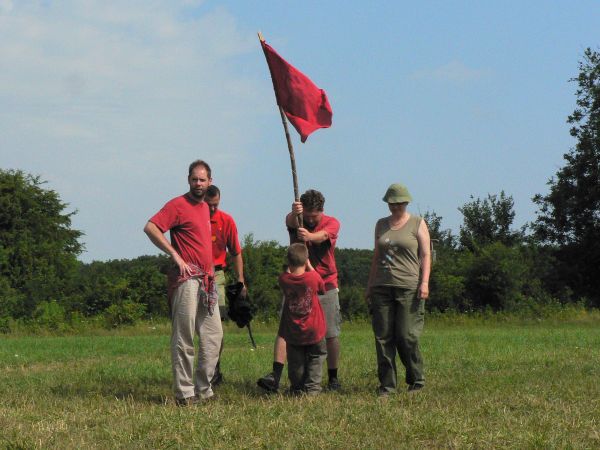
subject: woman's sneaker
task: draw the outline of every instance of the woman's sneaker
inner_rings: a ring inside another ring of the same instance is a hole
[[[420,390],[424,388],[424,385],[422,384],[412,384],[408,386],[408,392],[415,392]]]

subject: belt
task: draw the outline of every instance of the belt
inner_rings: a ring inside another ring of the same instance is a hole
[[[225,268],[224,267],[223,265],[215,265],[215,266],[214,270],[217,271],[221,271]]]

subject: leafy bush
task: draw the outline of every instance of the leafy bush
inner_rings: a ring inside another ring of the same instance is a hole
[[[373,255],[373,250],[355,249],[343,249],[335,248],[335,258],[338,271],[338,277],[340,285],[346,288],[346,286],[357,286],[366,287],[367,283]]]
[[[132,325],[139,321],[144,315],[146,309],[144,305],[128,300],[126,300],[120,303],[111,305],[105,310],[104,315],[105,324],[107,328],[113,328],[124,325]]]
[[[432,272],[430,284],[430,297],[426,303],[428,309],[435,309],[441,312],[450,310],[463,311],[469,309],[465,297],[465,281],[464,276],[435,270]]]
[[[11,322],[12,322],[12,318],[7,316],[0,316],[0,333],[4,334],[8,334],[12,331]]]
[[[284,247],[275,241],[254,241],[253,234],[248,234],[243,241],[243,253],[245,278],[251,300],[257,308],[257,316],[268,317],[276,317],[280,309],[282,297],[277,281],[278,277],[284,269],[286,247]]]
[[[36,326],[44,329],[58,331],[63,331],[67,329],[68,325],[65,321],[65,311],[63,307],[55,301],[45,301],[38,304],[33,313],[33,321]]]
[[[524,284],[527,272],[527,266],[518,248],[509,247],[499,242],[495,242],[482,248],[478,254],[474,255],[471,266],[467,268],[465,281],[466,295],[473,303],[474,307],[481,308],[489,307],[496,311],[513,307],[518,300]]]
[[[365,300],[365,288],[357,286],[348,286],[346,287],[342,287],[339,294],[340,308],[344,319],[348,320],[368,317],[368,307]]]
[[[11,287],[8,279],[0,275],[0,332],[10,332],[10,319],[16,317],[19,306],[24,300],[24,295]]]

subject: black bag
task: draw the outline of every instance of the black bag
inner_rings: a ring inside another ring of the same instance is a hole
[[[240,282],[228,286],[226,286],[226,295],[228,302],[228,315],[230,319],[236,323],[238,327],[242,328],[248,325],[252,319],[254,314],[255,308],[251,302],[247,294],[242,295],[244,284]]]

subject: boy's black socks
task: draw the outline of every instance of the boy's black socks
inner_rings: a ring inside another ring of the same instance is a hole
[[[284,366],[284,365],[285,364],[274,361],[273,364],[273,370],[274,378],[276,383],[279,384],[279,383]]]
[[[339,369],[335,368],[337,369],[328,369],[328,376],[329,380],[336,379],[337,379],[337,370]]]

